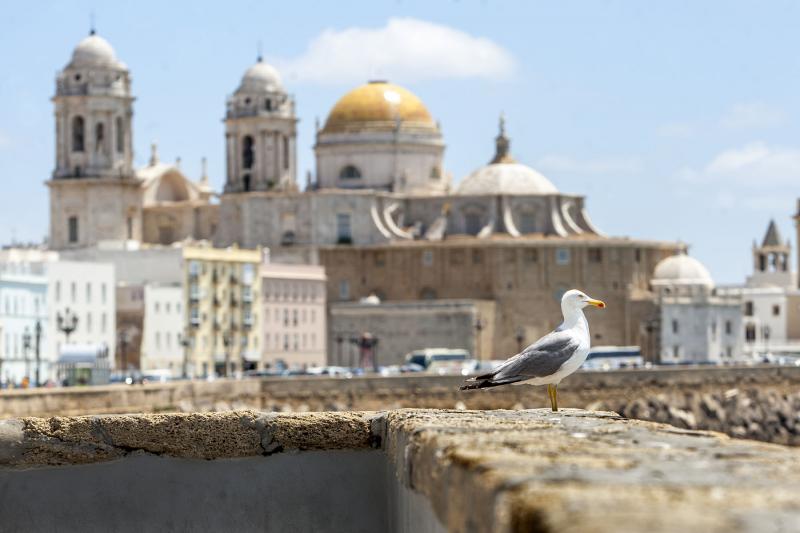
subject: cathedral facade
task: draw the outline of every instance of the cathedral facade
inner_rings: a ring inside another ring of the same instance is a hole
[[[649,280],[658,261],[685,249],[683,243],[647,241],[605,236],[590,220],[584,196],[561,192],[548,178],[514,158],[502,117],[493,151],[487,146],[487,162],[455,184],[444,166],[445,143],[440,127],[422,101],[408,89],[385,81],[371,81],[350,91],[335,103],[324,123],[316,126],[316,170],[302,191],[297,185],[297,119],[294,99],[286,91],[278,71],[260,59],[244,75],[225,108],[226,178],[222,193],[212,192],[205,176],[195,183],[174,166],[160,163],[154,149],[149,166],[135,170],[132,165],[132,97],[129,72],[104,39],[92,34],[78,44],[68,65],[58,76],[56,95],[56,167],[49,184],[51,201],[51,248],[93,247],[105,240],[165,244],[186,240],[211,240],[218,247],[269,248],[274,261],[323,264],[327,271],[328,302],[354,301],[372,294],[386,300],[470,299],[495,301],[496,314],[474,319],[493,322],[491,352],[498,356],[513,352],[520,329],[528,340],[547,332],[559,315],[558,300],[565,289],[580,286],[611,305],[596,321],[595,340],[603,344],[647,344],[645,320],[656,311]]]

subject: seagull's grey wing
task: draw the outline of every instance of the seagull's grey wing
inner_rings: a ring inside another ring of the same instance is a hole
[[[579,341],[566,331],[554,331],[544,337],[501,365],[494,374],[493,381],[518,381],[551,375],[557,372],[564,363],[571,358],[579,346]]]

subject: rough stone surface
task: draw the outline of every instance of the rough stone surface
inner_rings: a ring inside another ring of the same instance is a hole
[[[424,410],[408,409],[375,413],[333,413],[277,414],[250,411],[202,414],[138,415],[10,420],[0,424],[0,467],[29,467],[100,462],[143,454],[208,459],[269,455],[291,450],[384,449],[402,484],[425,496],[447,530],[459,532],[514,532],[547,531],[570,532],[682,531],[733,532],[794,531],[800,529],[800,449],[729,438],[719,433],[689,430],[661,424],[627,419],[613,413],[564,409],[556,414],[544,409],[513,411]]]
[[[278,378],[165,383],[140,386],[116,386],[45,390],[0,391],[0,417],[42,416],[140,412],[220,412],[246,409],[282,413],[300,413],[310,411],[374,411],[403,408],[478,409],[518,409],[546,407],[547,393],[543,387],[508,387],[479,391],[458,391],[462,376],[403,375],[390,377],[336,378]],[[578,372],[559,385],[560,406],[619,412],[628,417],[668,423],[686,428],[721,431],[733,436],[787,444],[800,444],[800,367],[764,367],[678,368],[609,372]]]

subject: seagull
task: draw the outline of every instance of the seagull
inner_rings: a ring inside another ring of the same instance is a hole
[[[582,309],[589,305],[601,308],[607,307],[603,301],[591,298],[579,290],[573,289],[564,293],[561,300],[561,307],[564,320],[557,328],[526,348],[518,354],[508,359],[489,373],[469,378],[459,390],[471,390],[513,384],[547,385],[552,412],[558,411],[557,394],[557,387],[561,380],[573,373],[581,366],[586,359],[590,348],[590,340],[588,323]]]

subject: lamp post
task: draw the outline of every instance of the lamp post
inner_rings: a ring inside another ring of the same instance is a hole
[[[183,379],[188,379],[189,375],[188,373],[189,357],[189,350],[192,344],[191,340],[186,332],[180,342],[180,343],[184,350],[183,356],[182,375]]]
[[[342,336],[341,335],[337,335],[336,339],[337,347],[337,364],[342,365],[344,364],[342,350],[342,344],[344,340]]]
[[[230,368],[231,352],[230,354],[231,337],[230,332],[223,333],[223,343],[225,351],[225,361],[224,376],[229,378],[230,374]]]
[[[523,328],[522,327],[518,327],[516,331],[515,337],[517,342],[518,349],[518,353],[522,351],[523,345],[525,338],[525,333]]]
[[[78,323],[78,316],[67,307],[63,312],[57,312],[56,317],[57,327],[61,332],[65,334],[66,340],[66,344],[69,344],[69,336],[76,330]]]
[[[476,331],[476,346],[475,344],[476,352],[476,359],[481,360],[481,333],[485,326],[485,324],[482,319],[480,315],[477,315],[474,325],[473,325]]]
[[[23,333],[22,337],[23,349],[23,353],[25,361],[26,372],[26,377],[30,378],[30,360],[28,355],[31,347],[32,336],[28,327],[26,326]]]
[[[120,348],[120,352],[121,368],[123,375],[127,375],[127,348],[129,341],[128,334],[126,330],[120,330],[118,333],[118,343]]]

